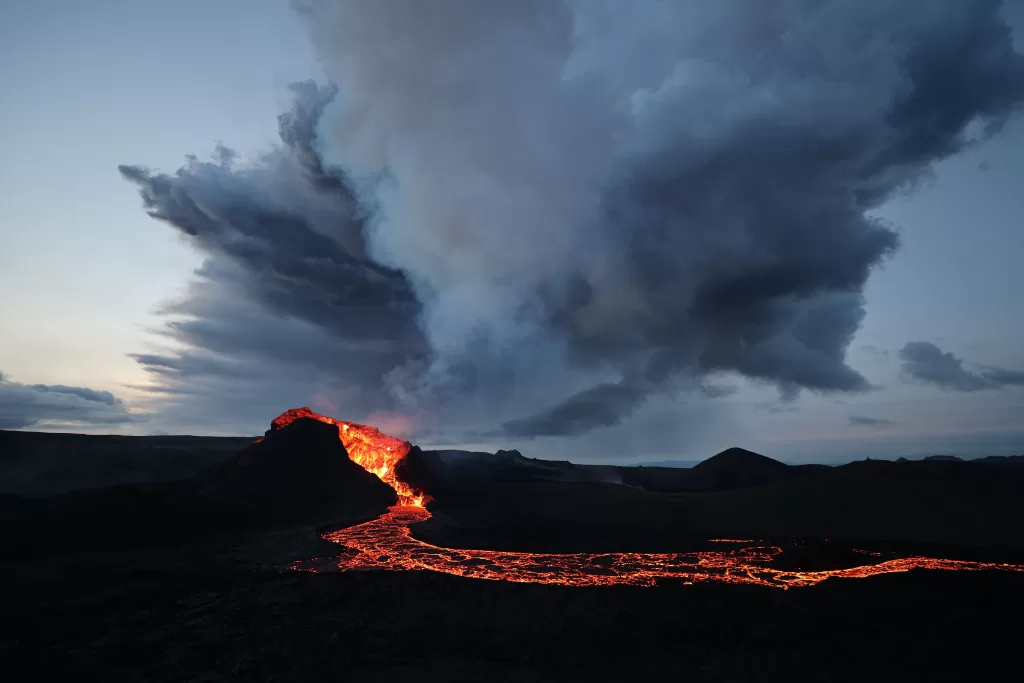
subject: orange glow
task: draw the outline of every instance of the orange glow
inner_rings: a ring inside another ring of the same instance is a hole
[[[397,465],[408,453],[412,447],[410,443],[381,433],[377,428],[346,421],[341,421],[315,413],[308,408],[301,408],[287,411],[272,421],[272,430],[281,429],[297,419],[304,418],[315,419],[338,427],[339,437],[348,453],[350,459],[377,476],[396,491],[400,505],[422,507],[430,499],[422,493],[414,490],[397,477]]]
[[[1024,566],[916,557],[894,559],[850,568],[815,571],[783,570],[770,566],[783,552],[781,547],[770,545],[754,545],[720,551],[702,551],[671,553],[580,553],[564,554],[455,549],[440,547],[415,539],[409,525],[431,518],[428,509],[407,506],[393,506],[388,513],[373,521],[324,534],[323,539],[337,543],[346,549],[339,558],[330,558],[331,565],[341,570],[426,570],[479,579],[578,586],[616,585],[653,586],[660,580],[672,580],[687,584],[710,582],[759,585],[786,589],[814,585],[830,578],[862,578],[917,569],[972,571],[987,570],[1024,571]],[[323,571],[323,560],[294,563],[295,570]]]
[[[325,565],[342,570],[425,570],[479,579],[578,586],[616,585],[653,586],[663,579],[689,584],[708,582],[761,585],[786,589],[814,585],[830,578],[862,578],[917,569],[969,571],[992,570],[1024,572],[1024,565],[979,562],[918,557],[897,558],[849,568],[814,571],[785,570],[770,566],[783,554],[783,548],[748,539],[712,539],[708,541],[742,546],[725,550],[666,553],[535,553],[443,548],[413,538],[410,525],[430,519],[431,514],[425,507],[430,498],[397,478],[396,467],[412,448],[410,443],[385,435],[373,427],[334,420],[304,408],[286,412],[271,423],[276,430],[303,416],[339,426],[339,435],[351,458],[394,488],[401,502],[373,521],[323,534],[323,538],[345,547],[340,557],[296,562],[291,568],[302,571],[323,571]],[[863,554],[881,558],[881,552],[857,550]]]

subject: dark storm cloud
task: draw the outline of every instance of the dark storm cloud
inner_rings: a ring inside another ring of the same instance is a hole
[[[971,124],[990,134],[1024,98],[1024,69],[995,3],[900,3],[873,15],[851,2],[826,2],[802,16],[793,14],[791,2],[731,3],[721,11],[729,22],[717,26],[718,34],[679,49],[688,67],[679,77],[686,85],[662,86],[639,117],[648,137],[617,175],[623,179],[607,196],[616,272],[605,280],[588,282],[570,313],[563,314],[575,352],[601,360],[647,358],[647,378],[653,384],[683,368],[729,371],[777,383],[784,399],[794,399],[800,390],[865,391],[872,387],[844,361],[846,349],[865,315],[861,292],[871,270],[899,245],[895,231],[865,213],[925,175],[933,163],[968,145]],[[929,21],[914,19],[918,11],[929,11]]]
[[[886,428],[885,427],[895,426],[897,423],[891,420],[879,418],[863,416],[851,416],[849,419],[849,424],[853,426]]]
[[[564,436],[581,434],[598,427],[607,427],[616,425],[636,410],[645,398],[644,391],[618,384],[603,384],[576,394],[552,409],[538,415],[506,422],[502,426],[503,432],[512,437]]]
[[[262,156],[256,163],[239,169],[233,152],[220,147],[212,163],[192,159],[174,174],[155,173],[137,166],[120,166],[123,177],[139,186],[147,213],[181,231],[208,257],[185,296],[164,305],[161,312],[170,318],[160,335],[175,343],[173,350],[133,355],[151,377],[148,392],[172,398],[160,408],[180,415],[183,424],[221,425],[243,415],[270,417],[294,403],[306,403],[328,385],[366,390],[358,393],[367,411],[388,402],[382,376],[427,351],[414,321],[420,307],[402,274],[367,259],[359,210],[343,183],[325,173],[313,150],[315,118],[334,90],[307,83],[292,85],[295,97],[292,109],[278,117],[282,146]],[[266,400],[245,393],[267,394]]]
[[[129,413],[121,401],[109,392],[74,386],[36,384],[30,385],[10,381],[0,372],[0,429],[20,429],[36,426],[65,426],[118,425],[136,421],[138,417]]]
[[[1024,386],[1024,371],[1011,370],[986,366],[984,370],[981,372],[981,376],[993,383],[999,386]]]
[[[902,370],[905,376],[912,380],[933,385],[945,390],[968,392],[981,390],[1024,385],[1024,372],[994,367],[986,367],[980,372],[973,372],[964,368],[964,361],[950,352],[945,352],[930,342],[917,341],[907,343],[898,353],[902,363]]]
[[[278,120],[282,145],[246,167],[224,149],[210,163],[192,159],[173,176],[124,165],[121,174],[139,186],[149,215],[175,226],[209,256],[196,288],[166,310],[175,320],[163,332],[184,351],[140,354],[137,358],[170,395],[191,387],[220,401],[236,381],[299,397],[311,378],[363,409],[393,408],[478,427],[499,423],[510,436],[571,435],[616,424],[644,407],[649,397],[686,391],[714,395],[701,380],[707,374],[736,374],[776,385],[785,401],[802,392],[863,392],[873,387],[845,361],[847,348],[865,315],[862,291],[871,271],[899,246],[896,231],[868,214],[896,193],[912,190],[937,162],[994,133],[1024,99],[1024,68],[995,0],[831,0],[808,4],[771,0],[659,3],[522,2],[494,7],[454,0],[423,5],[405,0],[310,0],[302,8],[330,84],[293,85],[295,104]],[[990,376],[965,374],[953,383],[999,383]]]

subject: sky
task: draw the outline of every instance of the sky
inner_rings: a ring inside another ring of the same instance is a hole
[[[527,2],[487,12],[464,2],[307,2],[303,11],[273,0],[182,0],[176,3],[37,1],[0,7],[0,134],[6,162],[0,172],[0,428],[109,433],[259,434],[276,414],[299,405],[380,426],[424,444],[519,449],[528,455],[591,462],[700,459],[735,444],[795,463],[926,453],[1024,453],[1024,277],[1018,263],[1024,248],[1024,131],[1023,2],[852,2],[831,0],[814,17],[788,3],[733,0],[714,12],[687,0],[629,5]],[[1012,39],[1000,35],[998,16],[1009,22]]]

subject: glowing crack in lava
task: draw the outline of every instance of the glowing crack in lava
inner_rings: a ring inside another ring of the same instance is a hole
[[[397,478],[396,466],[408,453],[412,445],[367,426],[336,420],[302,409],[288,411],[273,421],[276,430],[303,416],[339,426],[339,435],[352,459],[394,488],[401,502],[373,521],[323,534],[323,538],[345,547],[340,557],[295,562],[292,569],[323,572],[325,562],[339,570],[428,570],[471,578],[578,586],[615,585],[654,586],[660,580],[673,580],[684,583],[713,582],[760,585],[783,588],[810,586],[830,578],[861,578],[916,569],[973,571],[996,570],[1024,572],[1024,565],[1019,565],[917,557],[899,558],[848,568],[813,571],[794,571],[770,566],[783,552],[782,548],[749,540],[710,539],[714,542],[740,546],[724,550],[669,553],[536,553],[442,548],[413,538],[410,526],[432,517],[425,505],[430,499]],[[871,550],[862,553],[879,557]]]

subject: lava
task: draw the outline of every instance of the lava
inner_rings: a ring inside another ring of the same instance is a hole
[[[370,522],[324,534],[323,538],[347,548],[341,556],[331,560],[341,570],[427,570],[471,578],[575,586],[619,585],[654,586],[660,580],[673,580],[687,584],[711,581],[738,584],[751,584],[783,588],[810,586],[830,578],[861,578],[916,569],[955,570],[965,571],[996,570],[1024,571],[1024,565],[1014,565],[916,557],[893,559],[874,564],[838,569],[811,571],[782,570],[769,565],[783,553],[781,546],[757,545],[722,551],[702,551],[671,553],[579,553],[565,554],[453,549],[436,546],[413,538],[409,525],[429,519],[430,513],[424,508],[394,505],[386,514]],[[293,568],[320,571],[313,563],[296,563]]]
[[[374,427],[351,422],[341,421],[315,413],[308,408],[300,408],[287,411],[273,420],[271,429],[275,431],[284,428],[296,419],[309,418],[337,426],[339,431],[339,437],[348,453],[350,459],[378,477],[394,489],[398,497],[400,505],[421,508],[429,501],[429,497],[417,491],[398,478],[397,473],[397,465],[408,454],[412,447],[410,443],[384,434]]]
[[[396,466],[409,452],[411,445],[368,426],[334,420],[304,408],[286,412],[271,423],[276,430],[303,416],[339,426],[339,435],[351,458],[394,488],[401,502],[376,520],[323,534],[323,538],[346,548],[339,557],[329,558],[330,567],[342,570],[426,570],[480,579],[573,586],[619,585],[652,586],[665,579],[690,584],[709,581],[788,588],[814,585],[830,578],[862,578],[917,569],[957,571],[998,570],[1024,572],[1023,565],[916,557],[896,558],[848,568],[811,571],[797,571],[770,566],[784,552],[781,547],[744,539],[710,539],[714,542],[742,546],[725,550],[666,553],[635,553],[631,552],[555,554],[443,548],[412,537],[411,525],[432,517],[425,505],[430,499],[397,478]],[[295,570],[323,571],[324,559],[294,562]],[[875,551],[856,551],[863,554],[882,557]]]

